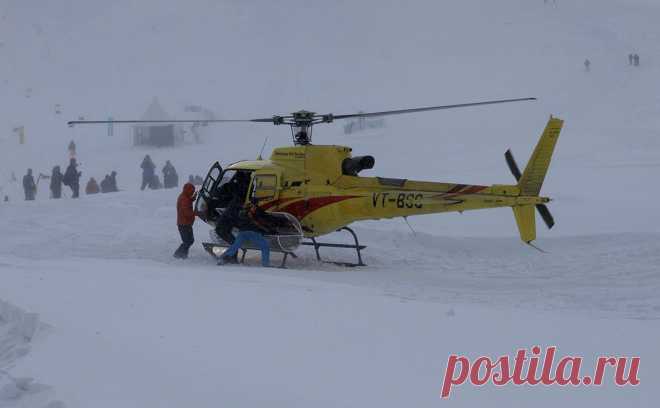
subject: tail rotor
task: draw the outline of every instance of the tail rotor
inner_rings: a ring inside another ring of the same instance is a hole
[[[505,152],[505,158],[508,166],[516,181],[520,181],[522,174],[516,162],[510,149]],[[545,204],[537,204],[536,208],[539,214],[548,228],[549,230],[553,227],[555,223],[554,218]]]

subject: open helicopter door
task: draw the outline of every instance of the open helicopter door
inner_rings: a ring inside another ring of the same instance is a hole
[[[211,199],[211,193],[220,179],[223,170],[219,163],[220,162],[215,162],[208,172],[198,193],[195,205],[195,210],[200,218],[202,218],[205,222],[209,218],[208,215],[209,204]]]

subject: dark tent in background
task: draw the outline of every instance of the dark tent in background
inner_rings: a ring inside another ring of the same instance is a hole
[[[133,141],[134,146],[167,147],[175,146],[183,141],[183,130],[180,126],[167,124],[160,125],[156,124],[145,124],[143,125],[134,125],[132,129]],[[173,119],[162,107],[156,98],[154,98],[145,113],[139,120],[171,120]]]

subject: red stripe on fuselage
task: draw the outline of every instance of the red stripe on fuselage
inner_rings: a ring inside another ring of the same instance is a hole
[[[477,193],[487,188],[487,186],[473,185],[465,185],[459,184],[447,191],[447,192],[432,196],[432,198],[438,198],[442,199],[454,197],[464,195]]]
[[[282,204],[297,199],[295,198],[283,198],[281,199],[277,199],[263,205],[259,206],[265,211],[271,208],[276,207]]]
[[[336,203],[350,199],[360,197],[358,196],[328,196],[324,197],[318,197],[307,199],[303,199],[289,204],[284,207],[280,211],[289,213],[294,216],[299,220],[303,219],[308,215],[313,212],[328,205]]]

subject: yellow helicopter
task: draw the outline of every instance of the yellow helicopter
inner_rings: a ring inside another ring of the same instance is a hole
[[[371,156],[352,156],[352,148],[344,146],[311,144],[313,125],[344,119],[372,117],[495,104],[535,100],[535,98],[520,98],[388,111],[339,115],[328,114],[322,115],[302,110],[289,115],[258,119],[236,120],[112,121],[71,121],[68,125],[99,123],[184,123],[243,122],[268,123],[291,126],[294,146],[275,148],[268,160],[240,161],[222,168],[218,162],[213,164],[198,194],[195,210],[203,220],[217,229],[221,226],[223,211],[231,200],[239,200],[245,204],[251,202],[281,220],[277,233],[267,236],[272,251],[283,253],[282,266],[300,245],[313,246],[318,260],[322,260],[318,249],[323,247],[348,248],[356,250],[358,263],[332,262],[348,266],[364,266],[361,251],[366,247],[360,244],[356,235],[349,225],[357,221],[382,219],[434,213],[455,212],[501,207],[512,207],[521,239],[531,246],[536,237],[535,208],[549,229],[554,225],[554,220],[546,205],[551,199],[539,195],[563,122],[557,118],[550,118],[524,171],[520,171],[510,151],[505,152],[505,159],[518,184],[475,185],[377,177],[363,177],[358,174],[363,170],[373,168],[376,160]],[[316,238],[339,230],[348,231],[354,240],[353,244],[320,243]],[[212,232],[213,242],[203,243],[205,249],[214,256],[220,256],[229,243],[219,235]],[[243,259],[247,250],[257,249],[247,242],[243,248]]]

